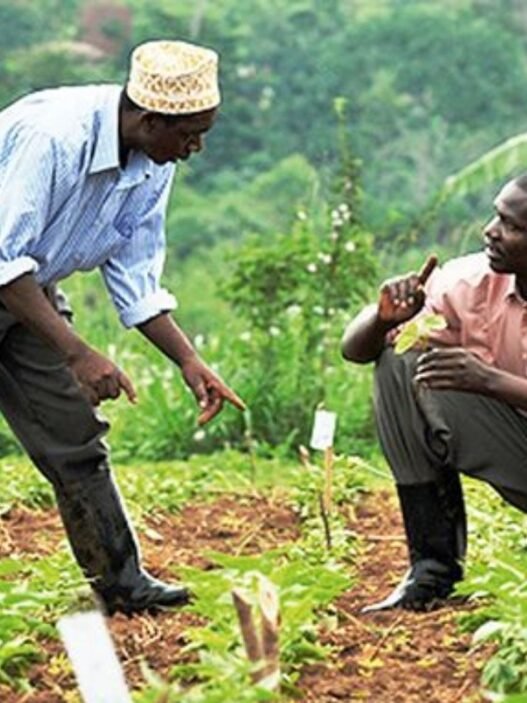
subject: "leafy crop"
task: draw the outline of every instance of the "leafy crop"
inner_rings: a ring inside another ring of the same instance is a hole
[[[183,576],[197,597],[191,609],[207,621],[206,626],[187,631],[188,654],[193,654],[197,661],[173,668],[170,684],[158,680],[154,672],[145,671],[147,687],[133,696],[141,703],[167,701],[211,703],[227,700],[251,702],[276,699],[277,695],[252,685],[249,679],[250,669],[240,645],[240,636],[230,594],[234,586],[250,587],[256,573],[266,574],[279,588],[282,608],[281,657],[285,695],[294,690],[295,678],[301,665],[325,657],[325,650],[317,642],[317,629],[321,620],[330,625],[331,615],[326,612],[332,600],[350,584],[352,578],[344,566],[355,554],[355,539],[337,510],[331,515],[334,543],[331,554],[326,548],[317,499],[324,471],[313,458],[308,469],[297,462],[257,457],[230,451],[213,456],[194,456],[189,461],[118,467],[117,474],[140,533],[143,516],[152,511],[176,511],[193,500],[213,500],[218,494],[257,495],[264,492],[289,504],[298,515],[302,526],[302,539],[256,556],[237,556],[213,553],[207,555],[215,567],[206,571],[178,567],[178,575]],[[64,611],[74,605],[78,586],[85,583],[65,548],[48,558],[23,560],[7,559],[0,561],[0,684],[29,691],[30,687],[25,676],[29,665],[42,657],[43,640],[56,637],[54,623]],[[337,456],[335,463],[333,492],[334,506],[352,502],[363,487],[361,461]],[[16,472],[20,487],[6,501],[6,506],[21,500],[33,504],[36,486],[41,486],[41,479],[28,461],[16,460],[9,464],[8,471]]]
[[[216,567],[207,571],[179,567],[178,571],[197,597],[190,609],[206,620],[207,625],[186,631],[189,642],[186,651],[198,657],[194,662],[174,667],[171,676],[179,682],[171,685],[151,678],[150,686],[136,699],[141,703],[162,700],[190,703],[214,703],[227,700],[254,702],[265,700],[283,700],[283,695],[294,694],[297,672],[301,665],[325,658],[326,650],[317,641],[317,632],[323,613],[337,595],[350,586],[351,578],[345,571],[342,559],[354,554],[354,538],[345,528],[343,519],[337,514],[332,517],[335,537],[335,548],[329,555],[325,547],[316,498],[321,483],[322,469],[313,463],[309,469],[297,466],[288,490],[289,499],[303,520],[302,540],[256,556],[234,556],[217,553],[207,554]],[[242,650],[240,635],[231,596],[233,588],[253,589],[258,573],[267,576],[278,587],[281,601],[280,659],[284,668],[282,694],[272,693],[249,682],[250,667]],[[334,500],[336,505],[353,500],[363,485],[360,474],[350,461],[338,457],[335,468]],[[326,616],[325,622],[328,627],[331,619]],[[154,692],[165,697],[155,699]],[[282,479],[289,480],[286,471]]]
[[[475,648],[488,641],[495,643],[496,651],[484,667],[482,678],[483,685],[493,693],[497,701],[516,702],[527,699],[527,568],[526,535],[527,521],[524,515],[507,507],[483,487],[477,487],[477,499],[469,514],[474,533],[473,538],[475,553],[466,580],[457,587],[460,593],[483,599],[481,609],[462,618],[462,625],[475,630],[474,641]],[[500,529],[496,530],[496,514],[500,511]],[[523,697],[505,698],[505,694],[521,694]]]
[[[71,606],[75,591],[81,583],[77,569],[66,552],[61,552],[51,557],[32,562],[26,562],[8,558],[0,560],[0,683],[28,691],[30,687],[24,676],[28,666],[42,657],[42,651],[37,641],[41,638],[55,638],[56,634],[53,623],[59,614]]]
[[[395,353],[401,354],[413,348],[424,349],[427,347],[430,333],[434,331],[446,329],[447,323],[445,319],[442,315],[429,313],[420,315],[404,324],[398,336],[394,347]]]
[[[224,681],[227,687],[237,685],[242,689],[247,687],[248,666],[241,648],[240,635],[230,595],[232,588],[242,586],[250,589],[258,572],[267,576],[279,587],[282,617],[281,634],[281,659],[286,668],[285,684],[292,684],[294,667],[324,658],[325,651],[316,641],[317,610],[328,605],[333,598],[349,586],[350,580],[335,562],[310,564],[300,546],[269,552],[259,557],[232,557],[221,554],[209,554],[213,562],[222,567],[221,571],[204,572],[185,568],[184,573],[188,582],[197,595],[197,600],[192,609],[209,620],[208,627],[193,630],[187,633],[191,641],[189,651],[198,649],[200,656],[198,663],[176,667],[173,672],[174,676],[190,681],[201,680],[202,692],[211,691],[217,696],[220,671],[231,670],[231,675]]]

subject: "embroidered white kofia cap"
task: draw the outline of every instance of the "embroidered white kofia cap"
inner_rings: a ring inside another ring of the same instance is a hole
[[[148,42],[137,47],[132,53],[130,71],[126,91],[131,100],[139,106],[147,110],[167,114],[188,114],[200,112],[217,107],[221,100],[218,79],[218,54],[213,50],[185,42],[160,40]]]

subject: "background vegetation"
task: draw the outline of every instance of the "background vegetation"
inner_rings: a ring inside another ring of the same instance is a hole
[[[0,0],[0,105],[29,91],[63,84],[125,80],[129,51],[138,42],[161,36],[195,40],[219,49],[224,103],[217,126],[209,136],[206,153],[181,168],[169,209],[167,282],[181,301],[178,317],[204,355],[247,400],[251,411],[243,418],[230,409],[204,432],[196,432],[194,405],[172,369],[133,334],[120,330],[95,275],[66,283],[76,309],[78,328],[105,351],[118,357],[141,386],[141,405],[131,411],[121,402],[104,408],[113,421],[112,442],[121,459],[179,456],[232,443],[255,447],[291,447],[306,441],[312,410],[321,401],[340,412],[340,448],[352,451],[373,438],[368,392],[369,370],[347,367],[339,358],[338,341],[346,320],[375,290],[382,277],[418,263],[430,247],[447,256],[478,247],[477,235],[497,182],[463,199],[453,199],[423,226],[420,216],[447,176],[503,140],[524,130],[527,14],[520,0],[409,1],[405,0],[255,0],[249,4],[228,0],[185,2],[130,0],[102,3],[73,0]],[[3,432],[4,451],[13,449],[10,434]]]

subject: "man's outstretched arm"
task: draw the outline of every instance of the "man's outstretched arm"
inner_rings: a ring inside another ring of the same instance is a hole
[[[163,313],[137,326],[140,332],[163,353],[180,367],[184,380],[194,394],[201,411],[197,422],[204,425],[222,410],[224,401],[228,401],[240,410],[245,410],[245,404],[199,357],[188,339],[172,317],[167,313]]]

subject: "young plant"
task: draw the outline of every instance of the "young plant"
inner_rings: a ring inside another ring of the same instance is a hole
[[[428,313],[420,315],[404,324],[396,340],[394,350],[396,354],[402,354],[412,348],[424,350],[428,347],[430,334],[432,332],[442,330],[447,327],[447,323],[444,317],[439,314]]]

